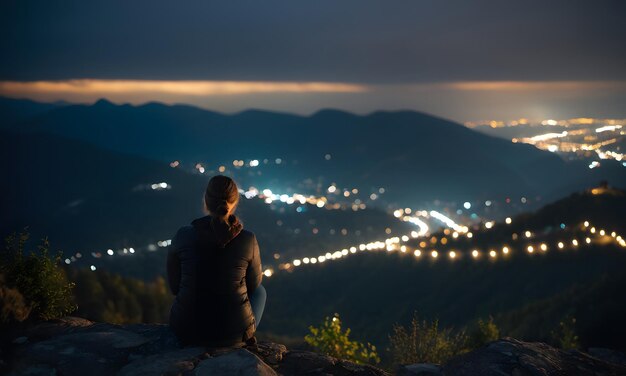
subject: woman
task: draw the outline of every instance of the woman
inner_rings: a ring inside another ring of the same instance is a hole
[[[204,197],[204,206],[209,215],[195,220],[188,226],[182,227],[175,236],[168,252],[167,271],[170,289],[176,297],[170,312],[170,325],[182,345],[197,345],[221,347],[256,343],[254,333],[261,319],[265,303],[266,293],[261,283],[262,271],[258,244],[255,236],[252,232],[244,230],[242,224],[234,214],[239,198],[237,184],[229,177],[218,175],[209,180]]]

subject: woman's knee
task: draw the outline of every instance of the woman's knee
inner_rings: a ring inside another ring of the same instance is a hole
[[[262,284],[260,284],[254,291],[251,296],[251,300],[254,300],[258,302],[265,302],[267,297],[267,293],[266,290]]]

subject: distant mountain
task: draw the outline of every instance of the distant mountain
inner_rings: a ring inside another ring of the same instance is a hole
[[[68,105],[68,103],[61,102],[49,103],[44,103],[23,99],[13,99],[4,97],[0,97],[0,130],[5,129],[14,129],[19,126],[20,123],[53,109]]]
[[[102,149],[93,145],[52,135],[0,132],[0,230],[3,236],[28,226],[36,239],[47,236],[55,249],[62,249],[68,258],[78,252],[86,256],[76,262],[80,265],[96,265],[112,271],[143,278],[151,278],[162,273],[165,264],[163,248],[158,252],[148,251],[147,246],[172,238],[178,228],[203,215],[201,208],[204,190],[208,177],[172,168],[165,163]],[[375,208],[357,211],[320,209],[312,205],[289,205],[282,203],[267,205],[257,198],[250,200],[242,198],[238,212],[246,226],[257,234],[262,250],[264,263],[268,266],[279,262],[275,256],[289,259],[331,251],[361,242],[387,237],[385,231],[388,226],[395,233],[407,233],[416,228],[412,225],[398,221],[386,212]],[[138,251],[134,255],[109,257],[105,252],[110,248],[116,250],[132,247]],[[150,185],[166,182],[168,188],[153,190]],[[99,252],[106,257],[96,259],[91,256],[91,252]]]
[[[137,106],[112,104],[104,99],[92,105],[73,105],[54,109],[22,123],[19,128],[34,132],[51,133],[89,142],[111,150],[166,161],[179,160],[190,165],[204,161],[213,171],[221,164],[232,170],[232,160],[270,159],[280,158],[288,162],[284,168],[256,176],[254,184],[292,186],[309,178],[324,185],[335,181],[341,186],[357,187],[368,194],[384,186],[387,190],[385,201],[405,205],[416,205],[438,199],[453,201],[510,197],[552,195],[580,189],[592,182],[607,178],[615,183],[626,182],[626,174],[621,174],[616,182],[612,171],[588,171],[579,164],[565,162],[557,156],[528,145],[516,144],[479,133],[453,122],[412,111],[378,112],[363,116],[335,110],[322,110],[308,117],[254,110],[227,115],[182,105],[170,106],[154,103]]]

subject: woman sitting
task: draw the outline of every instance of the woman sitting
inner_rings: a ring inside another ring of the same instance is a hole
[[[237,184],[229,177],[218,175],[209,180],[204,197],[205,208],[209,215],[195,220],[188,226],[180,228],[172,240],[167,259],[167,271],[169,286],[175,297],[170,313],[170,325],[182,345],[197,345],[217,347],[238,346],[244,343],[251,344],[256,342],[254,334],[261,320],[267,293],[261,284],[262,270],[258,243],[253,233],[243,229],[243,225],[234,214],[239,198]]]

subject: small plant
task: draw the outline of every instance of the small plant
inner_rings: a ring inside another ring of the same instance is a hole
[[[464,331],[453,333],[452,329],[439,329],[438,319],[431,322],[425,320],[421,321],[418,318],[415,313],[408,328],[397,324],[393,326],[393,333],[389,336],[390,344],[389,350],[392,356],[394,364],[433,363],[442,363],[454,356],[463,352],[467,342],[467,337]]]
[[[483,346],[488,343],[499,339],[500,334],[499,330],[497,326],[494,322],[491,316],[488,321],[484,321],[480,318],[475,326],[468,336],[468,348],[473,349]]]
[[[369,343],[365,344],[355,341],[350,340],[349,336],[350,332],[349,328],[343,331],[341,325],[340,315],[336,314],[331,318],[327,317],[319,328],[309,326],[310,333],[304,337],[306,343],[313,347],[318,351],[324,354],[338,358],[352,361],[359,364],[371,363],[376,364],[381,361],[376,351],[376,347]]]
[[[552,336],[555,343],[560,348],[565,350],[576,349],[580,347],[579,337],[576,333],[575,327],[576,323],[576,319],[568,315],[564,319],[559,322],[559,326],[556,330],[552,331]]]
[[[31,307],[27,305],[22,294],[16,289],[7,287],[5,281],[4,275],[0,274],[0,328],[19,322],[23,321],[30,315]]]
[[[7,287],[17,290],[23,297],[26,303],[30,308],[30,318],[46,320],[61,317],[74,311],[77,306],[73,303],[72,292],[73,284],[69,282],[64,271],[60,266],[61,258],[60,252],[54,257],[49,257],[49,242],[44,238],[36,251],[30,252],[24,251],[29,235],[26,231],[18,235],[14,234],[7,237],[4,250],[0,255],[0,273],[4,274]]]

